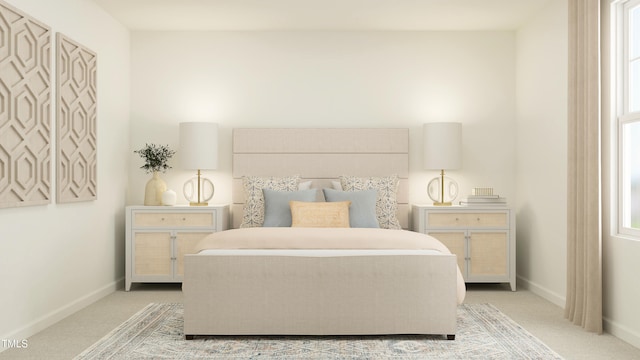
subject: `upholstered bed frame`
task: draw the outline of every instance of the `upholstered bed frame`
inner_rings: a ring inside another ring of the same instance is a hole
[[[198,335],[353,335],[376,334],[439,334],[453,340],[456,328],[456,282],[457,268],[455,255],[412,255],[315,257],[299,256],[217,256],[196,254],[185,256],[184,299],[184,332],[188,339]],[[408,180],[409,154],[408,129],[234,129],[233,134],[233,227],[237,229],[242,219],[243,194],[242,175],[285,176],[299,174],[303,181],[312,181],[312,187],[320,189],[327,187],[341,175],[367,176],[387,176],[395,173],[399,176],[398,204],[398,218],[403,228],[409,228]]]
[[[280,176],[301,175],[301,181],[312,181],[312,188],[331,188],[331,181],[337,180],[339,175],[351,175],[364,177],[398,175],[399,179],[398,200],[398,218],[402,227],[408,230],[410,216],[408,176],[409,172],[409,134],[408,129],[280,129],[255,129],[242,128],[233,130],[233,186],[232,227],[237,228],[241,222],[245,195],[243,191],[242,176]]]

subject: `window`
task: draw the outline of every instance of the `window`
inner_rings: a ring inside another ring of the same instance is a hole
[[[617,138],[615,142],[618,144],[618,227],[619,233],[629,235],[640,235],[640,0],[629,0],[619,2],[616,6],[617,21],[615,31],[618,47],[615,58],[615,65],[618,70],[616,89],[617,117]]]

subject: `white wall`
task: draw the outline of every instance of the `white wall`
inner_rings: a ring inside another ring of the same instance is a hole
[[[567,146],[567,47],[567,5],[565,0],[549,2],[547,6],[528,21],[517,33],[517,200],[517,272],[520,283],[560,306],[564,307],[566,288],[566,248]]]
[[[406,127],[411,129],[411,202],[428,203],[425,187],[429,179],[438,174],[422,170],[422,123],[436,121],[461,121],[463,125],[464,157],[463,169],[449,172],[460,184],[464,196],[475,186],[492,186],[502,195],[515,199],[515,32],[277,32],[132,32],[131,151],[142,147],[146,142],[166,144],[178,149],[178,122],[211,120],[220,124],[220,153],[218,170],[205,172],[217,185],[213,203],[231,202],[231,130],[236,127]],[[131,152],[129,205],[143,203],[145,182],[151,177],[138,168],[143,161]],[[181,170],[178,161],[172,161],[173,169],[163,175],[169,187],[181,194],[182,183],[193,174]],[[180,194],[178,202],[187,203]]]
[[[114,290],[124,271],[124,211],[129,153],[129,32],[89,0],[4,0],[50,26],[53,33],[60,32],[98,53],[98,199],[94,201],[69,204],[0,209],[0,272],[3,276],[0,285],[0,339],[22,339],[29,336],[109,292]],[[52,193],[55,193],[55,166],[52,166]],[[51,111],[55,110],[55,90],[52,95]],[[52,149],[52,164],[55,164],[55,141]],[[52,44],[52,59],[55,59],[55,46]],[[51,87],[55,89],[55,83],[53,78]]]

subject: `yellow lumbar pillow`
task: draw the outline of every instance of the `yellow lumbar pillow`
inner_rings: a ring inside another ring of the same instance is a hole
[[[292,227],[349,227],[349,208],[351,201],[327,202],[312,202],[290,201],[290,205],[292,218]]]

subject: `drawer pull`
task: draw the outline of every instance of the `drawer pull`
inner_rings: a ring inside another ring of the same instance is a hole
[[[165,220],[164,216],[163,218],[161,218],[162,221],[166,221]]]
[[[480,218],[478,216],[477,221],[480,221]]]
[[[459,218],[457,217],[456,216],[455,221],[459,221]]]
[[[186,218],[183,217],[182,220],[185,221],[186,221]]]

